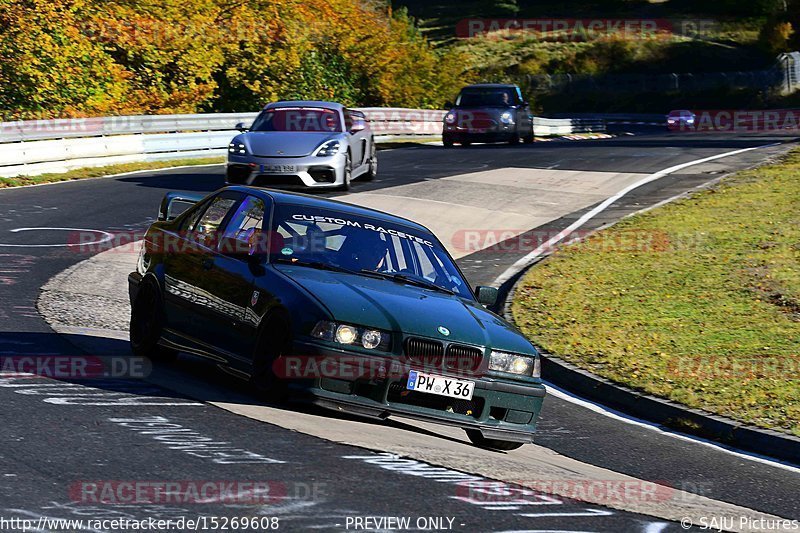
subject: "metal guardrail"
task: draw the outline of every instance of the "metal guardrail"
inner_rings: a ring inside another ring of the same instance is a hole
[[[666,114],[642,113],[570,113],[568,114],[554,114],[553,117],[558,118],[566,118],[588,120],[602,120],[608,123],[640,123],[661,124],[666,125]]]
[[[178,115],[151,115],[0,122],[0,177],[8,177],[67,171],[71,169],[122,163],[221,156],[227,153],[228,142],[238,133],[233,127],[240,122],[251,123],[258,113],[227,113],[223,114]],[[430,137],[440,136],[445,111],[396,108],[361,108],[368,120],[378,142],[385,142],[411,136]],[[535,122],[536,135],[559,135],[592,131],[604,131],[604,121],[594,119],[544,119],[536,117]]]
[[[595,118],[584,119],[580,118],[563,118],[555,119],[538,117],[534,117],[534,131],[537,136],[560,135],[566,135],[576,133],[606,132],[606,124],[604,120]]]

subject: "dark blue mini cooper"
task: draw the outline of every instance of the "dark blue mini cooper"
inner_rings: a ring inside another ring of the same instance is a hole
[[[246,376],[272,396],[309,399],[321,405],[382,418],[394,414],[463,427],[476,445],[510,451],[531,440],[546,391],[540,379],[539,355],[529,341],[512,326],[484,306],[495,304],[497,289],[479,286],[474,292],[439,240],[427,228],[396,216],[327,199],[243,186],[225,188],[202,199],[191,194],[169,193],[162,203],[159,219],[147,231],[136,271],[128,276],[132,309],[130,339],[136,355],[167,356],[180,350],[208,357],[235,373]],[[172,213],[182,202],[192,205],[177,217]]]

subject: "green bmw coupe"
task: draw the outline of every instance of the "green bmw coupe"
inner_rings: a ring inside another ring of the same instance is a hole
[[[509,451],[531,441],[544,396],[538,352],[519,331],[488,309],[497,299],[497,290],[488,286],[472,289],[440,241],[424,226],[392,215],[331,200],[252,187],[236,186],[219,190],[204,198],[191,194],[169,193],[162,203],[158,221],[147,230],[136,271],[129,274],[132,349],[138,355],[167,357],[181,350],[206,357],[247,378],[276,398],[305,399],[323,406],[379,418],[397,415],[462,427],[477,446]],[[186,202],[191,206],[176,217],[172,212]]]

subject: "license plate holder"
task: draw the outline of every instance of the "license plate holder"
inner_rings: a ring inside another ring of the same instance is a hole
[[[475,382],[471,381],[435,375],[412,370],[409,374],[408,380],[406,384],[406,389],[422,393],[449,397],[468,401],[472,399],[474,392]]]
[[[281,174],[296,173],[297,169],[296,165],[270,165],[260,164],[260,173]]]

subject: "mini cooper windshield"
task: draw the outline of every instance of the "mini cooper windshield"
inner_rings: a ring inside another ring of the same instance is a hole
[[[258,116],[251,127],[251,131],[258,132],[343,132],[338,114],[335,110],[322,108],[300,107],[281,107],[266,109]]]
[[[277,207],[273,221],[273,239],[278,239],[278,243],[273,243],[273,262],[286,263],[316,268],[342,271],[365,276],[378,276],[398,282],[458,295],[465,298],[474,299],[465,281],[447,253],[433,235],[400,225],[394,225],[378,219],[371,219],[333,210],[312,208],[296,205],[285,205]]]

